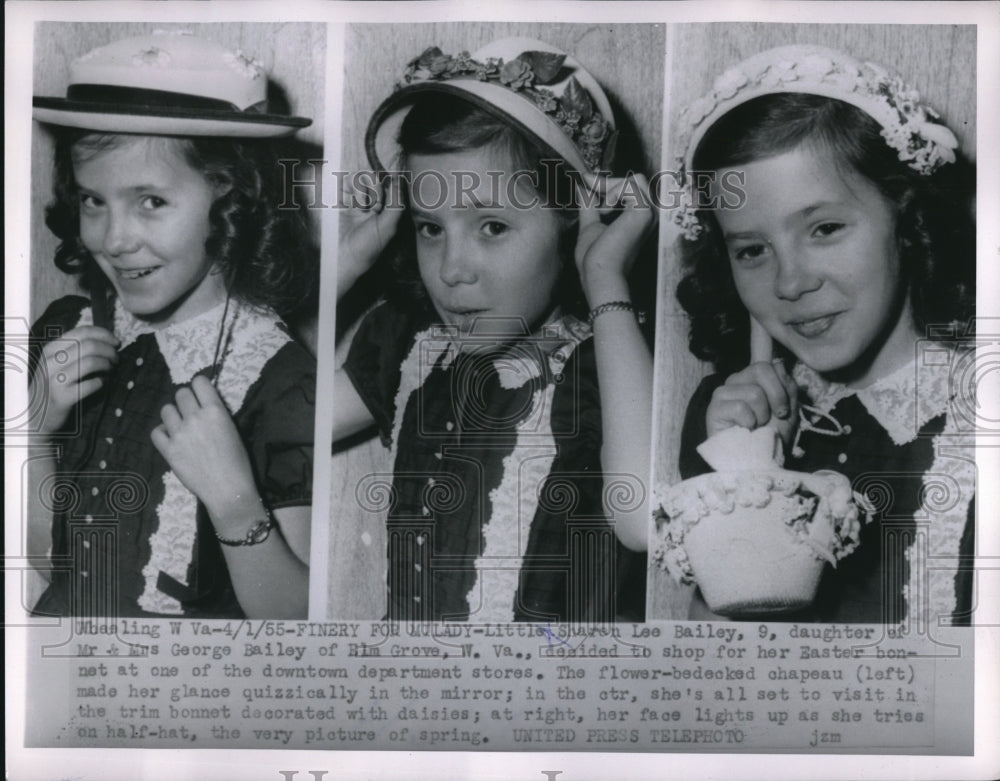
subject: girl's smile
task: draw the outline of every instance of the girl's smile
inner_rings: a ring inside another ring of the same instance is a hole
[[[218,193],[185,159],[175,139],[142,136],[118,136],[106,147],[89,150],[85,140],[74,149],[74,174],[80,196],[80,239],[114,287],[124,307],[135,316],[164,325],[185,320],[211,308],[225,298],[226,289],[221,275],[212,273],[213,263],[204,250],[210,232],[209,211]]]
[[[519,204],[534,203],[529,209],[511,203],[507,191],[511,165],[487,147],[466,151],[429,155],[413,155],[409,160],[414,182],[423,182],[423,189],[414,196],[410,211],[416,234],[417,259],[421,278],[437,314],[446,324],[458,327],[460,334],[493,342],[528,335],[557,314],[552,294],[562,266],[559,252],[562,223],[555,210],[543,208],[527,183],[513,185]]]
[[[744,165],[746,201],[741,209],[716,212],[726,242],[737,292],[750,313],[770,335],[811,368],[860,386],[883,376],[912,358],[916,333],[898,257],[895,208],[870,182],[855,173],[839,169],[829,157],[802,144],[791,151]]]

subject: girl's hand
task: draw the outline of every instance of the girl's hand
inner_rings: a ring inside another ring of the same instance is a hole
[[[395,233],[404,210],[403,206],[401,176],[392,176],[375,185],[374,192],[367,190],[363,195],[349,189],[343,193],[344,202],[351,204],[352,208],[342,213],[340,224],[337,288],[338,299],[352,287],[359,277],[372,267],[379,256],[386,248]],[[365,197],[374,199],[369,206],[358,205]]]
[[[260,513],[261,504],[249,459],[232,418],[216,390],[205,376],[194,377],[190,387],[180,389],[175,396],[176,403],[167,405],[161,410],[162,424],[154,429],[151,436],[152,442],[184,485],[206,506],[220,535],[227,536],[226,522],[236,530],[231,536],[240,536],[245,533],[246,519]]]
[[[706,413],[706,429],[709,436],[734,426],[741,426],[750,430],[767,425],[775,427],[787,447],[790,443],[798,425],[798,388],[779,358],[769,362],[755,362],[740,372],[732,375],[715,391]]]
[[[580,193],[583,205],[579,212],[579,230],[575,252],[575,257],[583,289],[591,306],[596,306],[608,300],[628,297],[626,279],[641,246],[656,224],[656,214],[650,201],[648,181],[640,174],[632,174],[625,178],[607,180],[607,192],[603,194],[606,201],[620,204],[622,209],[611,223],[605,225],[600,218],[600,210],[589,201],[586,193]],[[605,182],[594,177],[587,177],[587,185],[593,190],[595,181],[600,187]]]
[[[81,326],[67,332],[43,347],[40,362],[31,379],[33,387],[43,382],[42,391],[46,398],[43,414],[37,430],[41,436],[48,437],[55,433],[67,420],[72,409],[80,402],[100,389],[104,383],[104,376],[118,361],[117,348],[120,342],[109,329],[96,326]]]

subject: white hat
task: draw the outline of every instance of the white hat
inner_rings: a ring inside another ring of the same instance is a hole
[[[234,53],[216,43],[183,32],[158,32],[151,35],[120,40],[90,51],[70,64],[70,79],[65,98],[34,96],[33,118],[43,123],[98,131],[141,134],[255,137],[284,136],[311,124],[311,119],[267,112],[267,76],[257,62],[240,52]]]

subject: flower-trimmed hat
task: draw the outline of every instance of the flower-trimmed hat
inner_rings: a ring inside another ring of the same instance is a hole
[[[615,122],[609,101],[595,78],[573,57],[542,41],[524,38],[508,38],[494,42],[472,54],[446,55],[437,47],[429,48],[409,63],[394,93],[377,108],[369,123],[365,141],[369,162],[376,171],[385,170],[398,153],[397,135],[404,118],[418,97],[429,92],[450,94],[463,99],[513,125],[581,173],[592,173],[608,167],[614,154]]]
[[[905,85],[901,78],[870,62],[863,62],[842,52],[817,45],[790,45],[764,51],[731,68],[716,79],[711,90],[684,110],[680,116],[683,172],[691,172],[698,147],[708,130],[723,116],[738,106],[758,97],[778,93],[803,93],[838,99],[859,108],[879,123],[886,143],[896,151],[900,160],[922,175],[929,175],[942,165],[954,162],[958,141],[950,129],[940,122],[939,114],[920,100],[919,93]],[[675,217],[688,239],[696,239],[703,229],[697,218],[693,194],[689,191]]]
[[[64,98],[34,96],[33,118],[44,123],[105,132],[197,136],[270,137],[286,135],[311,124],[312,119],[269,113],[267,101],[267,76],[259,64],[241,52],[232,52],[217,43],[183,32],[156,31],[153,35],[125,39],[102,46],[82,55],[71,64],[69,84]]]

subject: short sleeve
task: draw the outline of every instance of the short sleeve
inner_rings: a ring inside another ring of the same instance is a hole
[[[383,303],[367,314],[358,329],[353,339],[343,368],[374,419],[383,443],[389,446],[395,413],[395,399],[400,383],[400,367],[411,349],[417,329],[412,319],[400,313],[387,303]]]
[[[260,377],[249,392],[243,406],[236,416],[237,425],[248,451],[262,498],[270,509],[311,505],[314,443],[316,370],[314,360],[302,346],[291,341],[280,349],[265,366]]]
[[[715,390],[723,384],[725,378],[718,373],[704,378],[694,393],[688,405],[682,430],[679,459],[679,469],[681,477],[685,479],[712,471],[711,468],[697,452],[697,447],[705,441],[707,437],[705,418],[708,406]]]

